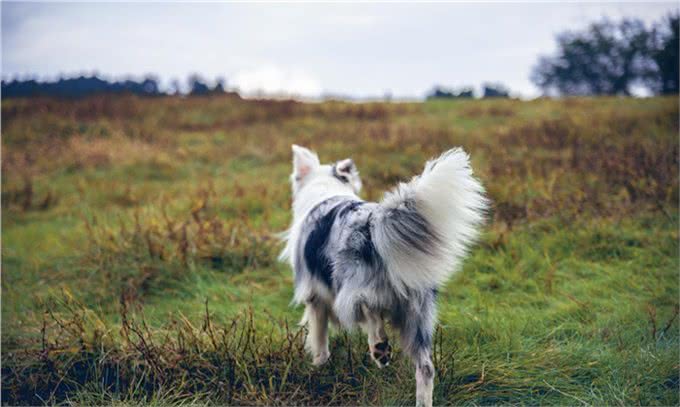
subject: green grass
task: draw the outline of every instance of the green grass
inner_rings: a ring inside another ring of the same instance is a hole
[[[482,238],[458,274],[441,290],[434,357],[436,366],[435,403],[451,405],[527,404],[532,405],[678,405],[680,362],[678,312],[678,109],[677,98],[453,101],[400,104],[301,103],[239,100],[231,97],[142,99],[118,96],[75,101],[3,100],[2,267],[2,400],[4,404],[166,405],[199,404],[413,404],[415,389],[413,370],[399,348],[390,367],[379,371],[367,357],[365,339],[358,333],[335,333],[330,365],[313,369],[302,348],[303,331],[295,326],[302,311],[289,306],[293,291],[291,269],[275,260],[281,246],[275,236],[290,222],[290,143],[316,148],[324,162],[352,156],[362,173],[365,199],[379,199],[383,191],[419,172],[426,159],[458,144],[471,153],[474,168],[494,203]]]

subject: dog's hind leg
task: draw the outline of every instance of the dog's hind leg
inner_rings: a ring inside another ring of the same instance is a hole
[[[434,374],[435,374],[430,352],[423,353],[415,358],[414,362],[416,366],[416,406],[431,407],[433,402]]]
[[[364,305],[361,306],[364,318],[360,325],[367,334],[368,338],[369,350],[371,357],[380,369],[388,365],[391,359],[391,348],[384,327],[384,322],[380,313],[376,311],[372,311]]]
[[[318,366],[324,364],[328,359],[330,355],[328,347],[328,322],[330,315],[330,311],[327,305],[321,301],[313,298],[306,303],[305,312],[302,323],[308,323],[308,333],[305,344],[307,350],[312,356],[314,365]]]
[[[400,331],[402,347],[411,358],[415,366],[416,390],[416,406],[431,407],[433,402],[433,392],[435,371],[431,356],[432,352],[432,343],[435,321],[435,292],[431,291],[418,296],[410,300],[408,304],[404,304],[400,315],[396,318],[395,325]]]

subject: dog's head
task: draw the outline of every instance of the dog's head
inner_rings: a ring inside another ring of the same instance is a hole
[[[344,187],[351,189],[355,194],[359,194],[362,184],[358,171],[354,163],[350,158],[338,161],[332,164],[320,164],[317,154],[306,148],[296,145],[292,145],[293,159],[293,171],[291,178],[294,195],[307,185],[321,182],[341,188]]]

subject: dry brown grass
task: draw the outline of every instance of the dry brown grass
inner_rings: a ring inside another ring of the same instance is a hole
[[[3,101],[2,197],[3,215],[3,328],[2,400],[10,404],[74,403],[78,404],[211,402],[218,404],[402,404],[412,402],[412,370],[398,353],[390,370],[375,372],[359,336],[339,336],[332,342],[333,363],[319,370],[310,370],[303,355],[301,330],[289,327],[290,270],[275,261],[279,246],[274,235],[289,223],[290,144],[297,143],[316,149],[324,162],[352,156],[363,175],[365,199],[380,199],[384,190],[419,173],[425,160],[457,145],[465,148],[493,203],[488,229],[453,289],[442,290],[442,326],[436,344],[437,401],[452,404],[568,404],[572,393],[592,404],[674,404],[677,400],[677,291],[670,278],[677,261],[678,157],[678,99],[581,99],[522,101],[453,101],[418,103],[303,103],[292,101],[243,100],[233,97],[143,99],[125,96],[65,101],[45,99]]]

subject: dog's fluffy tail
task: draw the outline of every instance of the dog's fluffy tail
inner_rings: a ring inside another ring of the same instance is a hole
[[[423,173],[407,183],[402,183],[384,197],[374,219],[372,229],[376,249],[384,261],[391,282],[402,294],[408,289],[424,290],[437,287],[444,283],[458,268],[469,247],[478,237],[479,227],[483,221],[487,203],[482,185],[473,177],[468,155],[461,148],[455,148],[426,163]]]

